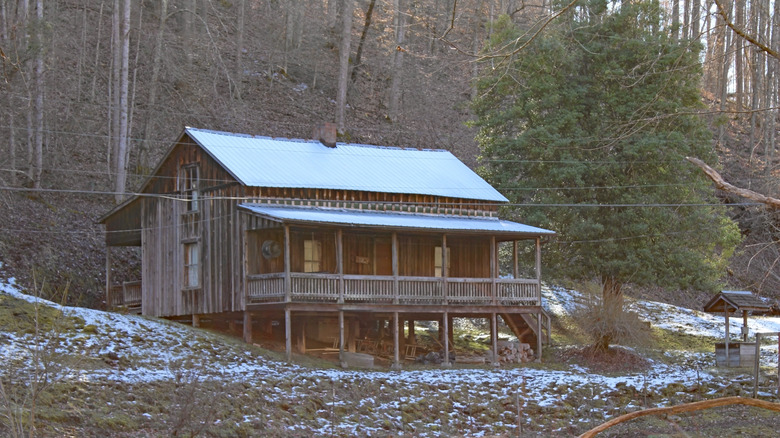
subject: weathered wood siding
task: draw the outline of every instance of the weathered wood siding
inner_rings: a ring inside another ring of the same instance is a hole
[[[237,223],[236,199],[240,191],[233,178],[197,146],[181,141],[160,167],[159,176],[151,179],[145,191],[169,195],[164,197],[145,197],[142,216],[143,277],[143,313],[156,316],[169,316],[223,312],[240,309],[243,305],[242,274],[236,262],[241,260],[241,250],[237,247],[235,227]],[[191,212],[178,190],[177,181],[180,169],[185,165],[198,165],[199,197],[197,210]],[[184,269],[184,247],[186,243],[198,243],[198,287],[185,288]]]
[[[141,215],[142,274],[143,314],[158,316],[171,316],[239,311],[246,309],[247,276],[280,273],[284,271],[284,231],[280,224],[239,212],[236,205],[242,202],[267,202],[363,209],[474,216],[495,216],[499,203],[433,196],[322,189],[244,187],[185,135],[174,147],[144,188],[144,193],[164,195],[139,198]],[[393,272],[391,232],[348,230],[342,234],[344,275],[390,276]],[[487,237],[472,238],[449,236],[449,277],[490,278],[490,243]],[[435,248],[442,245],[442,235],[398,234],[398,274],[402,277],[434,277]],[[304,272],[304,241],[313,239],[321,242],[322,254],[319,273],[337,273],[337,230],[318,227],[292,227],[290,245],[291,272]],[[198,165],[199,206],[195,212],[188,208],[184,194],[179,192],[178,179],[182,166]],[[198,242],[199,286],[187,288],[184,276],[185,244]],[[279,257],[267,259],[262,256],[261,247],[265,240],[276,240],[283,249]],[[131,229],[133,219],[119,214],[115,222]],[[113,244],[138,244],[131,239],[117,235]]]

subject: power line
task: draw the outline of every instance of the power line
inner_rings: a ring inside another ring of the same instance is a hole
[[[624,207],[694,207],[743,206],[764,205],[757,202],[715,203],[619,203],[613,204],[593,203],[511,203],[489,204],[477,201],[471,202],[442,201],[437,202],[375,201],[339,199],[325,200],[320,198],[319,202],[327,201],[360,204],[410,204],[420,206],[440,206],[447,205],[472,206],[517,207],[568,207],[601,208]],[[12,192],[55,193],[112,196],[119,195],[166,199],[184,202],[191,202],[189,199],[173,194],[103,191],[68,189],[55,189],[0,186],[0,190]],[[212,200],[248,200],[257,199],[263,201],[298,201],[302,199],[292,198],[258,198],[243,196],[203,196],[201,200],[207,199]]]

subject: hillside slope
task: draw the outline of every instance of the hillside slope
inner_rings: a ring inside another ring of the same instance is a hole
[[[36,428],[39,436],[136,436],[186,434],[209,436],[306,435],[356,436],[412,434],[416,436],[468,435],[472,436],[513,434],[521,427],[524,435],[576,435],[620,413],[646,407],[662,406],[726,395],[747,394],[751,380],[744,370],[725,372],[712,368],[713,355],[708,351],[666,351],[649,360],[648,368],[605,375],[588,370],[584,365],[559,361],[558,354],[576,346],[557,346],[546,352],[544,363],[497,369],[459,365],[451,369],[409,365],[401,372],[335,369],[328,363],[297,356],[293,365],[280,361],[281,355],[217,334],[161,320],[57,305],[22,293],[13,279],[0,282],[0,383],[0,431],[6,431],[31,410],[30,400],[36,396]],[[658,303],[637,301],[632,305],[659,329],[690,333],[708,342],[723,334],[719,318]],[[562,289],[544,290],[549,309],[560,318],[583,304],[583,295]],[[759,426],[750,421],[761,412],[746,410],[742,421],[730,421],[728,428],[748,436],[760,436],[780,426],[780,418],[763,419]],[[780,318],[755,320],[752,329],[780,331]],[[776,346],[764,348],[767,362],[777,356]],[[777,383],[764,378],[763,394]],[[684,421],[685,428],[697,423],[695,417]]]

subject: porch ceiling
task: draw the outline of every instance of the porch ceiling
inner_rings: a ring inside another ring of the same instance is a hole
[[[238,205],[240,209],[276,222],[292,224],[314,224],[340,227],[377,228],[388,230],[451,233],[486,234],[511,238],[524,238],[555,235],[553,231],[495,218],[447,216],[393,212],[358,211],[354,210],[317,207],[271,206],[266,204],[245,203]]]

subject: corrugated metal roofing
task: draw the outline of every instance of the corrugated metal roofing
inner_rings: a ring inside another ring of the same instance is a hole
[[[427,215],[395,212],[394,213],[313,207],[271,206],[266,204],[246,203],[239,204],[239,208],[270,219],[282,222],[326,224],[341,226],[394,228],[401,228],[434,231],[473,232],[484,232],[494,234],[521,234],[534,236],[549,235],[555,235],[553,231],[495,218],[446,216]]]
[[[386,193],[405,193],[502,202],[508,202],[506,198],[448,151],[442,150],[423,150],[338,143],[335,148],[329,148],[316,141],[280,139],[190,128],[184,131],[240,182],[247,186],[262,187],[313,188],[370,191]]]

